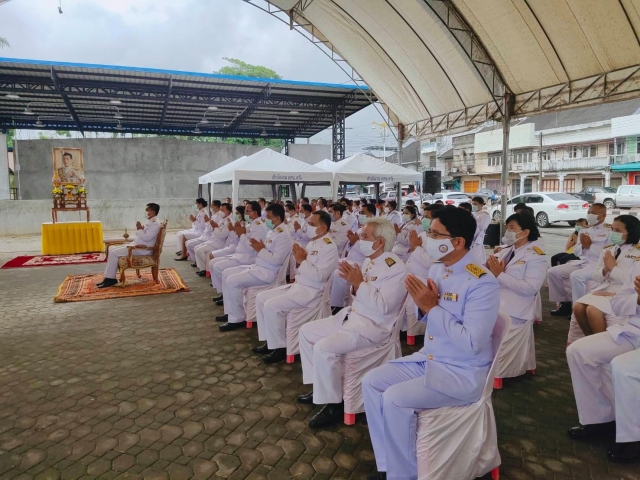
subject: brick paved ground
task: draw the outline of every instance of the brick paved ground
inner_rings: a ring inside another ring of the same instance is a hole
[[[341,426],[317,432],[305,426],[313,408],[296,404],[295,396],[308,390],[301,385],[300,364],[265,367],[249,350],[257,343],[255,329],[221,334],[212,318],[221,311],[211,303],[208,282],[195,276],[186,262],[174,263],[168,246],[164,265],[177,268],[192,289],[190,293],[68,304],[53,304],[52,298],[65,275],[102,271],[101,265],[0,270],[0,303],[4,309],[0,325],[0,478],[39,479],[111,478],[182,479],[192,478],[275,479],[361,478],[375,468],[367,430],[362,420],[354,427]],[[568,321],[546,317],[542,327],[536,327],[537,375],[504,382],[506,387],[494,395],[504,479],[638,479],[640,467],[607,464],[604,443],[589,444],[570,441],[564,431],[578,421],[563,350]],[[0,238],[0,263],[14,256],[9,250]]]

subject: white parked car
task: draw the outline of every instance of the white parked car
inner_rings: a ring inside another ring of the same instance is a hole
[[[423,202],[435,203],[436,201],[440,200],[446,205],[452,205],[457,207],[460,203],[467,202],[471,202],[469,195],[462,192],[446,191],[440,192],[442,193],[428,194],[424,195],[422,199]]]
[[[519,203],[523,203],[534,209],[534,216],[539,227],[548,227],[551,223],[566,222],[573,227],[579,218],[585,218],[589,207],[589,203],[578,199],[570,194],[558,192],[533,192],[514,197],[508,200],[506,215],[508,217],[514,213],[513,207]],[[501,206],[497,204],[490,212],[492,219],[498,221],[501,217]]]

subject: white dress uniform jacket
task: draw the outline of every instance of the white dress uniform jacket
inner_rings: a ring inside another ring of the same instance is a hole
[[[259,293],[256,299],[256,308],[259,339],[267,342],[269,349],[286,348],[286,318],[289,311],[316,307],[322,296],[323,291],[338,262],[338,250],[329,233],[321,237],[308,243],[306,247],[307,257],[298,267],[295,279],[295,283]]]
[[[204,208],[198,211],[196,218],[192,225],[190,229],[178,231],[176,235],[177,239],[177,243],[178,247],[182,247],[182,239],[185,238],[188,240],[194,239],[200,237],[204,233],[205,227],[205,223],[204,219],[206,212]]]
[[[309,236],[306,233],[307,219],[302,215],[298,215],[297,221],[300,226],[300,228],[296,231],[292,224],[293,236],[293,241],[299,244],[303,247],[307,247],[306,246],[310,240]]]
[[[494,355],[491,336],[499,311],[499,284],[492,274],[473,263],[473,255],[469,252],[458,262],[448,267],[441,263],[434,263],[428,275],[438,285],[439,297],[438,304],[421,320],[427,323],[425,346],[415,354],[397,359],[368,373],[363,380],[363,397],[378,470],[387,472],[388,479],[417,479],[416,427],[418,414],[421,410],[449,406],[469,405],[480,398]]]
[[[471,248],[478,264],[483,265],[486,261],[486,253],[484,247],[484,237],[491,220],[489,213],[486,210],[482,209],[472,213],[473,216],[476,221],[476,230]]]
[[[135,245],[142,245],[150,247],[154,247],[156,243],[158,233],[160,232],[161,226],[160,221],[156,215],[148,220],[143,229],[136,230],[134,237],[134,241],[128,244],[120,246],[110,249],[109,256],[105,270],[105,278],[115,279],[118,269],[118,261],[120,257],[128,256],[128,246]],[[149,250],[136,250],[132,251],[132,255],[137,256],[145,255],[149,254]]]
[[[398,211],[396,210],[391,210],[390,212],[384,215],[386,219],[394,225],[402,226],[402,218]]]
[[[232,217],[230,214],[226,216],[218,216],[215,222],[219,225],[212,230],[210,238],[205,242],[195,247],[194,251],[195,255],[195,262],[199,271],[205,270],[207,265],[209,262],[209,254],[214,251],[223,249],[227,239],[231,233],[228,227],[231,222]]]
[[[339,271],[336,269],[333,274],[330,297],[330,305],[333,307],[344,307],[349,287],[347,281],[339,276]],[[350,245],[348,241],[345,248],[341,254],[341,258],[346,260],[352,265],[361,267],[366,258],[359,248],[359,240],[354,245]],[[357,230],[357,234],[360,236],[362,232],[362,227]]]
[[[419,235],[423,230],[421,223],[415,219],[403,224],[400,233],[396,235],[396,240],[393,247],[392,252],[399,256],[405,263],[410,255],[409,250],[410,246],[409,241],[409,232],[413,230]]]
[[[342,218],[332,222],[330,232],[336,244],[339,253],[342,253],[348,241],[347,232],[351,230],[351,225],[346,221]]]

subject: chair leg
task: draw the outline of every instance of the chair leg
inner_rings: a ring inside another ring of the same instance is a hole
[[[286,358],[286,363],[287,363],[291,364],[295,362],[295,355],[287,355]]]
[[[154,281],[155,285],[159,283],[158,278],[158,267],[152,267],[152,277]]]
[[[541,320],[536,320],[534,321],[535,325],[539,325],[537,326],[541,325]]]
[[[126,276],[125,274],[126,270],[124,269],[122,269],[120,273],[120,282],[122,287],[124,287],[126,282]]]
[[[210,278],[211,275],[209,270],[206,270],[206,278]]]
[[[503,383],[503,382],[502,378],[494,378],[493,388],[496,390],[502,389]]]
[[[344,415],[344,424],[347,425],[353,425],[355,424],[355,420],[356,414],[349,413],[345,412]]]
[[[407,345],[415,345],[415,336],[409,335],[407,335]]]
[[[491,472],[491,476],[492,480],[499,480],[499,467],[495,467]]]
[[[250,329],[253,328],[253,322],[251,321],[247,321],[246,324],[246,328]]]
[[[535,375],[535,369],[530,369],[532,370],[528,370],[528,373],[532,374],[530,375]]]

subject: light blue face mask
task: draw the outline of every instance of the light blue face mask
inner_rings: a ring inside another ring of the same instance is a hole
[[[624,243],[623,234],[619,232],[612,231],[609,238],[611,243],[615,245],[621,245]]]
[[[364,224],[367,219],[367,216],[363,214],[361,214],[358,216],[358,220],[360,224]]]
[[[577,225],[575,228],[575,233],[577,234],[581,231],[582,227],[583,226]]]
[[[477,212],[478,210],[478,206],[474,204],[472,204],[472,212]]]
[[[424,217],[421,221],[422,226],[424,231],[428,231],[428,230],[430,227],[431,223],[431,219],[425,218]]]
[[[251,222],[251,219],[249,215],[244,215],[244,218],[245,222]]]
[[[265,220],[265,225],[267,228],[267,229],[271,230],[275,228],[275,226],[270,218]]]
[[[236,213],[235,215],[234,213],[234,218],[235,222],[240,222],[241,220],[241,219],[240,215]]]

